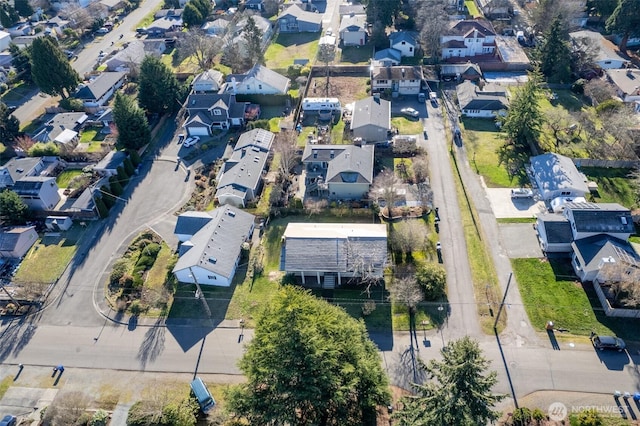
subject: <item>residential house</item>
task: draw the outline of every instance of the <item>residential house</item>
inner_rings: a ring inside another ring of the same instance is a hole
[[[0,189],[9,188],[13,187],[16,182],[24,177],[37,176],[46,171],[47,167],[43,157],[30,157],[18,158],[14,157],[2,166],[0,166]]]
[[[174,8],[170,9],[161,9],[155,12],[154,17],[154,19],[160,19],[164,18],[169,19],[181,19],[182,17],[183,9],[177,9]]]
[[[214,92],[217,93],[221,88],[224,81],[224,75],[219,71],[212,69],[210,69],[195,76],[192,83],[192,88],[193,92],[198,93]]]
[[[70,112],[68,113],[59,113],[55,115],[40,129],[36,133],[32,135],[32,139],[37,142],[53,142],[66,152],[72,152],[75,148],[79,140],[79,134],[89,116],[82,112]]]
[[[4,51],[4,50],[8,49],[11,42],[11,36],[8,32],[2,31],[0,31],[0,51]]]
[[[264,8],[264,0],[245,0],[244,3],[245,5],[245,9],[255,10],[261,12]]]
[[[147,28],[146,32],[149,38],[162,38],[166,36],[170,33],[173,33],[181,31],[183,24],[182,19],[180,15],[166,15],[153,21]]]
[[[571,202],[566,204],[563,213],[570,223],[572,232],[573,240],[578,240],[598,235],[603,234],[625,241],[629,238],[631,234],[635,233],[635,229],[630,210],[616,203]]]
[[[586,178],[577,168],[570,158],[554,153],[545,153],[531,158],[531,171],[541,199],[553,206],[555,210],[561,210],[563,202],[583,200],[585,196],[589,191]]]
[[[100,182],[95,186],[86,188],[67,210],[64,213],[72,214],[74,218],[89,219],[94,219],[99,217],[99,213],[94,198],[94,194],[100,186]]]
[[[56,232],[65,231],[69,230],[73,224],[71,217],[67,216],[47,216],[45,220],[45,226],[47,230]]]
[[[224,92],[243,95],[275,95],[273,94],[282,95],[288,92],[290,85],[290,80],[286,77],[260,64],[257,64],[244,74],[231,74],[226,77],[227,84],[225,85]]]
[[[306,175],[306,189],[308,193],[317,193],[330,199],[359,200],[366,198],[373,180],[374,156],[374,145],[334,145],[306,144],[303,154],[302,159]]]
[[[113,12],[125,8],[127,4],[125,0],[100,0],[99,3],[105,8],[107,12]]]
[[[496,51],[496,34],[494,28],[488,20],[481,19],[475,20],[463,20],[453,23],[448,31],[441,36],[442,56],[443,59],[458,58],[465,58],[486,55],[494,55]]]
[[[373,66],[384,67],[395,66],[400,65],[402,56],[400,51],[396,49],[392,48],[386,48],[375,53],[373,59],[372,64]]]
[[[535,227],[539,242],[542,249],[545,253],[570,253],[573,240],[573,236],[570,222],[564,215],[555,213],[544,213],[537,216]]]
[[[484,16],[485,16],[489,19],[496,20],[502,20],[509,19],[513,13],[513,9],[511,5],[507,2],[500,0],[478,0],[478,5]]]
[[[625,103],[636,103],[640,101],[640,69],[634,68],[628,68],[626,69],[609,69],[605,71],[608,80],[615,88],[617,96]]]
[[[219,18],[212,21],[205,22],[201,28],[207,35],[214,36],[223,36],[227,31],[229,27],[230,21],[223,18]]]
[[[254,200],[258,195],[262,187],[263,174],[275,135],[265,129],[254,129],[242,134],[239,138],[229,159],[225,162],[216,179],[217,185],[215,197],[221,205],[228,204],[240,207],[246,207],[247,203]]]
[[[14,39],[19,37],[32,35],[34,30],[32,25],[28,22],[20,22],[11,27],[6,29],[6,30],[10,35]]]
[[[401,52],[401,57],[414,57],[416,49],[418,45],[416,37],[413,33],[406,31],[397,31],[399,32],[394,32],[389,35],[390,44],[390,48],[396,49]]]
[[[618,69],[623,67],[628,61],[620,56],[616,51],[616,46],[601,34],[595,31],[589,30],[581,30],[569,33],[574,49],[585,50],[594,53],[594,62],[603,69]]]
[[[288,224],[282,237],[281,260],[280,269],[301,279],[302,285],[317,286],[327,289],[332,289],[351,279],[364,278],[382,278],[384,270],[388,262],[387,241],[387,229],[385,224],[336,223],[319,223],[293,222]]]
[[[366,15],[366,10],[365,6],[361,4],[348,3],[344,3],[339,5],[339,13],[340,17],[354,15]]]
[[[173,274],[179,282],[229,287],[233,280],[242,253],[243,245],[249,241],[253,232],[255,216],[231,206],[221,206],[210,212],[212,219],[205,224],[187,241],[181,244],[180,251],[180,256],[173,270]]]
[[[48,19],[45,23],[46,26],[55,32],[58,36],[62,36],[65,29],[70,27],[71,21],[70,21],[59,16],[55,16],[55,17]]]
[[[241,126],[244,122],[245,113],[248,103],[242,102],[236,102],[235,95],[228,93],[224,94],[202,93],[192,93],[188,96],[185,106],[189,115],[183,126],[190,136],[207,136],[212,135],[214,130],[219,129],[227,129],[233,126]]]
[[[184,243],[188,241],[201,229],[213,219],[210,211],[206,212],[202,211],[188,211],[183,213],[178,216],[174,230],[174,234],[177,236],[179,243]]]
[[[134,40],[128,44],[128,46],[114,55],[104,62],[108,71],[127,71],[133,69],[138,69],[145,56],[150,55],[158,58],[163,54],[166,49],[166,45],[164,40]]]
[[[442,64],[440,67],[440,79],[447,82],[452,81],[457,81],[457,82],[465,80],[476,81],[482,79],[482,72],[479,66],[470,62],[463,64]]]
[[[38,235],[34,226],[30,226],[26,227],[17,227],[0,231],[0,257],[12,259],[21,259],[37,241]]]
[[[36,211],[49,210],[53,210],[61,199],[55,177],[41,176],[32,176],[28,177],[24,177],[15,183],[12,190],[18,194],[29,208]]]
[[[636,268],[640,265],[640,258],[634,248],[628,241],[602,234],[572,242],[572,264],[574,271],[579,278],[583,282],[595,281],[601,278],[601,273],[607,274],[607,269],[619,264]]]
[[[371,81],[372,93],[377,93],[389,90],[400,95],[416,95],[420,92],[423,79],[422,67],[418,66],[396,66],[378,67],[374,66],[372,72]]]
[[[248,51],[247,41],[244,36],[244,29],[247,23],[247,18],[243,18],[231,28],[230,27],[227,36],[232,44],[236,46],[240,54],[244,54]],[[271,22],[267,19],[258,15],[254,15],[253,18],[257,28],[262,32],[261,46],[264,50],[270,41],[273,34],[273,28]]]
[[[82,100],[84,107],[89,111],[94,112],[108,102],[114,94],[124,83],[126,79],[126,73],[121,71],[117,72],[105,72],[101,73],[87,84],[79,87],[74,96],[76,98]]]
[[[367,142],[375,142],[388,140],[388,135],[391,129],[391,105],[389,101],[375,97],[369,97],[355,102],[350,127],[354,138],[360,138]]]
[[[117,168],[122,166],[126,157],[127,159],[127,152],[114,150],[108,153],[103,159],[94,166],[93,165],[93,170],[101,175],[109,177],[117,174]]]
[[[293,4],[281,13],[278,17],[278,24],[280,32],[287,33],[312,32],[320,32],[322,28],[322,14],[305,11],[296,4]]]
[[[483,118],[494,118],[498,115],[503,115],[508,108],[509,103],[506,89],[497,84],[480,81],[476,84],[467,80],[458,85],[456,89],[459,106],[462,113],[465,117]]]
[[[347,15],[342,17],[339,29],[340,40],[344,46],[362,46],[367,42],[367,38],[366,15]]]
[[[41,32],[33,35],[31,35],[14,37],[11,42],[16,45],[19,49],[23,49],[28,47],[32,44],[34,40],[40,37],[46,36],[45,32]]]

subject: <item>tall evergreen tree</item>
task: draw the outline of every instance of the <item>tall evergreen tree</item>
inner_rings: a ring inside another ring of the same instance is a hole
[[[20,16],[12,5],[8,1],[0,2],[0,24],[6,28],[12,27],[15,24],[20,20]]]
[[[619,35],[622,37],[619,47],[621,51],[626,52],[627,44],[629,37],[640,35],[640,0],[619,0],[617,6],[610,17],[606,20],[606,30]]]
[[[545,35],[545,40],[538,51],[538,55],[540,63],[540,69],[543,75],[547,78],[549,82],[560,83],[565,83],[569,81],[571,76],[571,50],[567,41],[568,35],[563,29],[561,16],[557,16],[553,21],[549,29]]]
[[[535,151],[538,141],[543,120],[543,116],[539,104],[541,75],[537,69],[529,74],[529,79],[525,85],[517,91],[511,100],[507,114],[499,119],[502,125],[502,130],[506,133],[507,143],[517,146],[520,149]]]
[[[248,55],[252,64],[258,63],[263,65],[265,62],[262,47],[262,42],[263,34],[262,30],[257,27],[255,20],[252,16],[249,16],[243,30],[243,36],[247,43],[247,49]]]
[[[23,49],[21,49],[16,45],[14,43],[10,43],[9,47],[9,51],[12,57],[11,63],[15,70],[18,78],[22,79],[23,81],[30,82],[32,81],[30,56],[31,54],[31,46],[28,46]]]
[[[43,92],[53,96],[59,95],[64,99],[68,97],[73,90],[75,90],[80,81],[78,74],[71,66],[68,60],[64,54],[59,48],[56,41],[49,36],[43,36],[35,39],[32,44],[31,57],[31,70],[33,81]]]
[[[492,410],[495,404],[505,397],[501,395],[494,395],[491,390],[497,382],[497,375],[495,371],[487,372],[490,363],[483,355],[477,343],[467,336],[459,340],[448,343],[441,351],[442,361],[432,360],[426,365],[421,362],[421,367],[426,371],[429,381],[421,385],[413,384],[415,395],[402,398],[402,408],[391,417],[396,419],[399,426],[421,426],[444,425],[469,426],[484,425],[499,418],[499,412]]]
[[[387,404],[389,400],[386,377],[382,369],[377,349],[368,337],[364,324],[348,315],[343,309],[316,298],[308,292],[286,285],[275,296],[257,320],[254,336],[239,364],[249,382],[231,390],[228,402],[232,411],[256,425],[352,425],[375,424],[375,407],[380,404]]]
[[[393,24],[393,20],[401,6],[401,0],[369,0],[366,8],[367,22],[378,22],[382,23],[383,27],[387,27]]]
[[[31,16],[32,14],[33,16],[34,11],[30,4],[28,0],[14,0],[15,9],[17,13],[21,16],[26,18]]]
[[[19,135],[20,131],[20,123],[18,119],[13,115],[4,102],[0,102],[0,140],[7,142],[8,141],[13,141],[15,137]]]
[[[131,97],[118,92],[115,99],[113,111],[115,124],[118,130],[118,143],[125,148],[130,149],[137,149],[149,143],[151,139],[151,135],[149,127],[144,111],[136,103],[135,99]]]
[[[198,10],[202,16],[205,21],[209,16],[212,10],[212,6],[210,0],[190,0],[190,1]]]
[[[196,6],[190,1],[185,6],[182,15],[182,20],[185,27],[189,28],[193,28],[198,27],[204,22],[204,18]]]
[[[158,58],[149,55],[144,58],[140,67],[138,100],[140,107],[151,113],[155,113],[162,114],[166,112],[175,110],[179,104],[180,90],[180,85],[171,70]]]
[[[24,224],[26,220],[28,212],[28,207],[17,193],[11,190],[5,190],[0,193],[0,219],[7,224],[15,225]]]

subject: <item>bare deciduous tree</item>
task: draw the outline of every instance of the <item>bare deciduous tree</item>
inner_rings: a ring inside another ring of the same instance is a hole
[[[390,294],[390,298],[394,301],[402,304],[408,308],[410,312],[413,312],[419,303],[424,300],[424,294],[415,277],[410,275],[408,275],[393,281],[393,285],[388,288]]]
[[[533,17],[535,27],[539,33],[543,33],[547,31],[549,27],[556,17],[561,17],[563,31],[568,32],[577,27],[576,23],[580,21],[577,19],[581,17],[585,10],[585,2],[582,0],[543,0],[535,10]]]
[[[448,3],[442,0],[420,0],[416,5],[416,24],[420,32],[420,43],[425,55],[433,57],[439,56],[440,52],[440,36],[448,29],[449,23],[448,15],[446,9]]]
[[[331,44],[324,43],[319,45],[318,51],[317,55],[318,61],[322,62],[325,66],[326,80],[325,95],[329,95],[330,74],[329,65],[335,58],[335,45]]]
[[[609,288],[612,296],[616,302],[623,306],[630,307],[637,307],[640,303],[640,287],[638,284],[640,281],[640,267],[636,264],[630,264],[623,260],[605,264],[598,273],[597,280],[602,285]]]
[[[584,90],[584,94],[590,98],[594,106],[595,106],[609,99],[611,99],[616,95],[615,91],[612,86],[608,83],[602,80],[598,79],[592,79],[585,85]]]
[[[400,188],[402,183],[392,170],[386,168],[374,178],[373,184],[369,194],[371,200],[377,203],[380,199],[384,200],[387,212],[387,216],[391,216],[391,210],[398,199],[398,191]]]
[[[430,183],[428,179],[422,181],[410,186],[410,190],[416,199],[420,204],[423,208],[423,211],[426,211],[432,208],[433,204],[433,192],[430,186]]]
[[[91,15],[87,9],[80,7],[78,3],[66,3],[62,10],[60,12],[61,15],[70,21],[70,26],[75,29],[82,30],[90,28],[94,20],[94,19]]]
[[[567,132],[566,132],[570,125],[571,117],[565,108],[551,108],[545,112],[545,125],[551,129],[553,135],[555,148],[558,149],[561,144],[567,142]]]
[[[410,219],[392,225],[391,230],[391,245],[395,251],[400,251],[406,253],[410,253],[421,249],[424,247],[426,239],[428,235],[428,230],[421,219]]]
[[[421,154],[413,158],[412,162],[412,166],[416,182],[423,182],[428,179],[429,173],[429,168],[428,159],[425,154]]]
[[[291,170],[299,162],[299,158],[297,154],[297,137],[295,132],[284,130],[277,134],[273,148],[274,153],[279,157],[279,169],[281,176],[288,181]]]
[[[203,31],[197,30],[184,33],[179,42],[178,47],[181,57],[185,58],[189,57],[193,57],[196,61],[200,70],[205,71],[209,69],[213,66],[215,57],[222,46],[222,38],[218,37],[213,37],[207,36]]]

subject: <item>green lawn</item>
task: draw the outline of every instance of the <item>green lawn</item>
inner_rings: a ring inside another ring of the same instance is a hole
[[[504,143],[503,137],[497,130],[493,121],[488,119],[468,118],[463,118],[461,126],[464,142],[467,147],[467,151],[471,165],[479,174],[483,176],[488,187],[506,187],[521,186],[522,183],[514,181],[510,178],[505,167],[499,164],[498,150]]]
[[[59,236],[46,236],[37,241],[27,254],[24,259],[14,279],[18,283],[50,283],[56,280],[60,276],[75,253],[77,248],[77,244],[85,230],[78,225],[74,225],[70,230],[64,232]]]
[[[336,56],[337,61],[346,64],[359,65],[368,64],[371,58],[372,54],[372,49],[371,45],[367,44],[362,46],[347,46],[340,49],[340,54]]]
[[[82,170],[78,169],[71,169],[63,171],[56,179],[56,182],[59,188],[67,188],[70,182],[73,178],[82,174]]]
[[[598,193],[593,198],[595,202],[606,203],[615,202],[632,209],[637,207],[636,194],[631,182],[629,175],[632,171],[627,169],[601,168],[583,167],[579,169],[586,175],[589,180],[594,181],[598,184]]]
[[[422,123],[418,120],[411,120],[405,117],[399,117],[392,117],[391,122],[392,126],[397,128],[400,134],[405,135],[416,135],[422,133]]]
[[[308,59],[311,63],[314,61],[318,48],[319,33],[310,33],[290,34],[280,33],[267,49],[265,55],[266,66],[271,69],[286,71],[287,68],[294,63],[294,59]]]
[[[512,266],[529,319],[533,327],[540,331],[544,330],[547,321],[553,321],[556,327],[568,329],[572,335],[588,336],[592,330],[602,334],[613,334],[632,340],[638,340],[640,336],[640,321],[631,319],[618,319],[606,317],[592,288],[582,285],[577,278],[572,278],[573,273],[569,260],[523,259],[512,259]]]
[[[305,146],[309,139],[309,134],[314,134],[316,127],[314,126],[304,126],[301,131],[297,138],[298,146],[303,147]]]
[[[341,119],[340,119],[337,124],[334,125],[331,131],[331,139],[333,144],[340,144],[344,143],[343,138],[344,140],[344,136],[345,122]]]
[[[465,0],[464,4],[468,11],[469,15],[475,19],[476,18],[483,17],[483,15],[480,11],[476,5],[474,0]]]
[[[21,82],[6,92],[2,96],[2,102],[19,102],[25,99],[27,95],[31,94],[33,90],[37,90],[37,86],[33,85],[29,85],[23,82]]]

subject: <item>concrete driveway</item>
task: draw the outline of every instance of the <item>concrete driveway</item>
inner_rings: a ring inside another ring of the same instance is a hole
[[[538,214],[546,212],[546,208],[544,202],[538,201],[534,198],[511,198],[511,188],[485,188],[486,193],[491,205],[494,214],[496,218],[527,218],[536,217]]]
[[[536,232],[531,223],[513,223],[511,224],[499,224],[499,229],[502,241],[502,246],[505,250],[509,258],[535,258],[544,257],[539,244]]]

